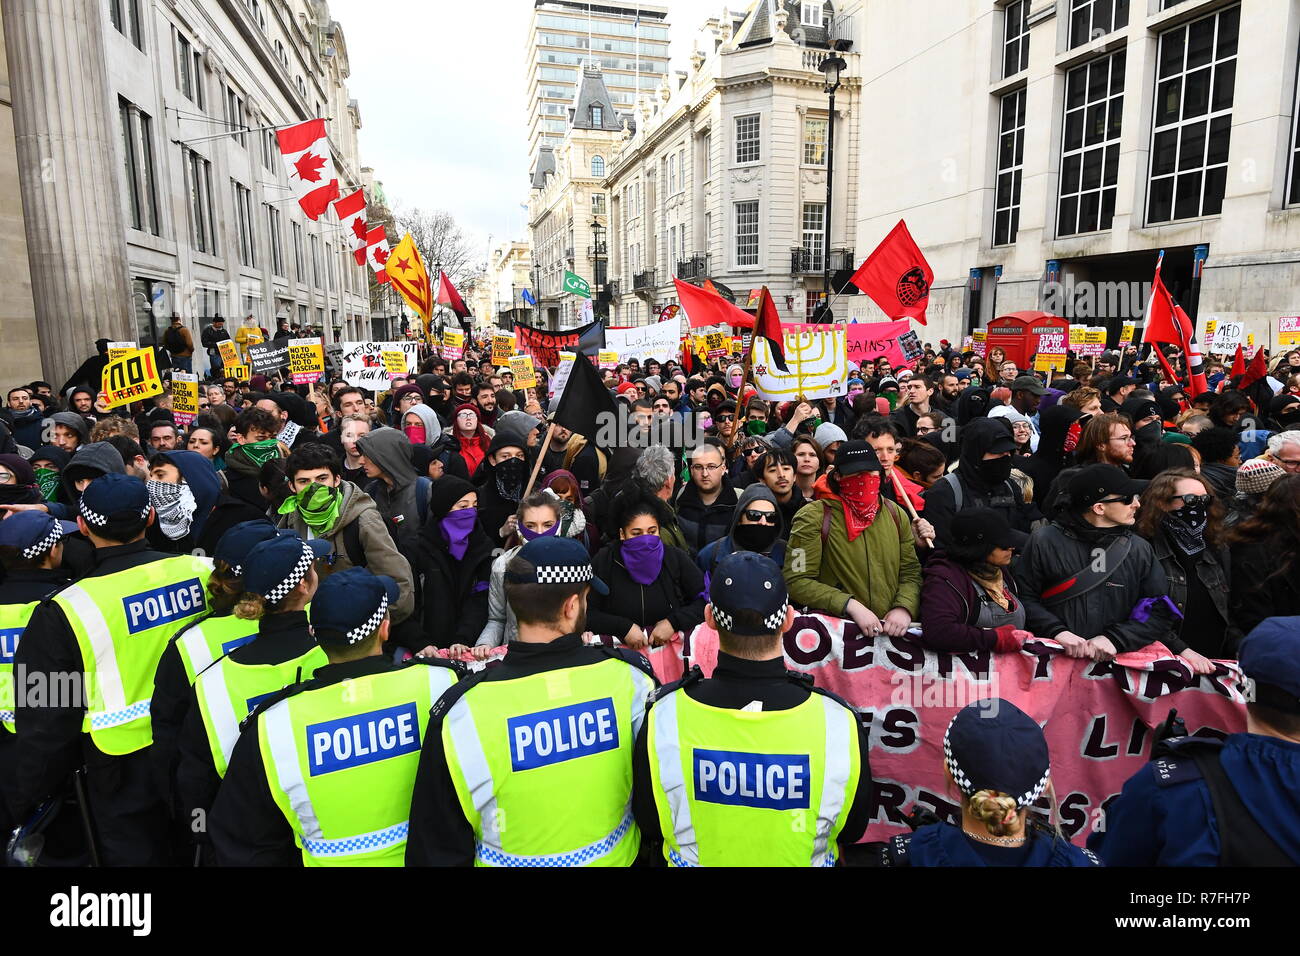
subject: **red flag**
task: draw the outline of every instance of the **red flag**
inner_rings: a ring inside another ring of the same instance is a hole
[[[362,254],[357,260],[359,265],[364,262],[364,252],[367,242],[368,231],[366,219],[366,201],[363,189],[358,189],[353,193],[334,202],[334,210],[342,226],[347,242],[354,251]]]
[[[852,276],[851,281],[870,297],[892,319],[911,318],[923,325],[927,324],[925,315],[934,274],[910,234],[904,220],[900,221]]]
[[[308,218],[316,222],[339,195],[339,186],[334,170],[324,119],[317,119],[276,131],[276,137],[288,171],[290,187],[294,190],[301,207]]]
[[[390,251],[386,238],[386,232],[383,224],[370,229],[367,235],[365,256],[376,276],[376,280],[380,285],[390,281],[386,269],[386,265]]]
[[[759,301],[754,331],[756,337],[761,336],[767,340],[774,364],[783,372],[790,373],[784,358],[783,345],[783,328],[775,304],[767,287],[763,285]]]
[[[1267,373],[1267,364],[1262,347],[1257,347],[1254,356],[1245,371],[1244,376],[1237,387],[1239,391],[1244,391],[1256,382],[1264,378]]]
[[[1167,343],[1176,345],[1182,350],[1189,373],[1191,389],[1195,396],[1208,391],[1201,354],[1194,340],[1194,325],[1184,311],[1173,299],[1163,282],[1161,275],[1163,250],[1157,260],[1151,297],[1148,305],[1142,341],[1149,344]]]
[[[1243,346],[1239,342],[1235,353],[1232,368],[1230,374],[1230,378],[1244,374],[1246,370],[1246,365],[1244,355]]]
[[[689,326],[695,328],[717,325],[730,325],[746,328],[754,328],[755,318],[720,296],[678,279],[673,279],[680,303],[688,318]]]
[[[471,316],[471,312],[466,306],[460,295],[445,272],[440,272],[439,289],[436,300],[437,304],[445,306],[453,310],[459,318],[466,318]]]

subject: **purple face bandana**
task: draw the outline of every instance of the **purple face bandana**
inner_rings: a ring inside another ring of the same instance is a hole
[[[643,586],[649,585],[657,578],[661,571],[664,557],[664,545],[658,535],[641,535],[621,541],[621,554],[624,565],[635,582]]]
[[[518,530],[524,541],[528,542],[544,536],[556,536],[559,526],[558,521],[545,531],[532,531],[520,523]]]
[[[439,521],[444,538],[448,541],[450,555],[458,561],[463,559],[467,550],[469,537],[477,521],[478,515],[477,508],[472,507],[451,512]]]

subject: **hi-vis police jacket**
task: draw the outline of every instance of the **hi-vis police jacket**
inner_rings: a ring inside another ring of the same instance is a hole
[[[487,865],[510,866],[631,865],[641,842],[631,807],[633,745],[656,681],[645,657],[629,650],[585,646],[576,632],[543,644],[514,642],[503,661],[456,685],[434,707],[421,756],[412,803],[406,861],[408,865]]]
[[[15,809],[32,807],[57,789],[80,763],[128,759],[150,746],[149,706],[155,669],[167,640],[177,629],[206,610],[206,581],[211,564],[204,559],[153,552],[144,541],[96,550],[96,567],[71,586],[80,589],[75,595],[67,589],[45,601],[34,611],[15,657],[15,672],[23,672],[27,686],[17,702],[18,744],[11,799]],[[114,667],[97,656],[94,671],[100,686],[86,695],[86,653],[102,639],[85,625],[97,612],[117,621],[108,628],[126,652]],[[104,579],[112,577],[123,592],[112,607]],[[127,647],[129,637],[141,637],[148,647]],[[73,623],[65,607],[82,607]],[[111,684],[114,672],[122,682]]]

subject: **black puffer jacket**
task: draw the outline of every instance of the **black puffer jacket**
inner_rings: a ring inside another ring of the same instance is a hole
[[[676,630],[689,634],[704,619],[704,577],[691,556],[679,548],[665,546],[663,566],[659,576],[649,585],[643,586],[634,581],[622,563],[620,542],[616,541],[601,549],[592,561],[594,573],[610,588],[607,597],[591,591],[588,598],[588,631],[622,638],[634,623],[648,632],[661,620],[668,619]]]
[[[720,493],[712,504],[707,505],[702,502],[698,488],[693,482],[688,482],[677,496],[675,504],[678,523],[692,554],[697,554],[710,543],[728,534],[734,519],[737,500],[736,491],[724,480]]]
[[[400,642],[416,652],[428,643],[443,649],[457,643],[473,646],[487,624],[489,590],[495,546],[483,530],[481,519],[471,534],[466,551],[461,559],[452,558],[440,524],[457,500],[475,489],[465,480],[448,476],[432,484],[430,494],[428,518],[421,530],[418,558],[413,562],[422,581],[422,636],[404,636]],[[422,641],[419,647],[411,646]]]

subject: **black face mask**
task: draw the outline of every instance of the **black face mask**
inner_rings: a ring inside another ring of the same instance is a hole
[[[1149,443],[1154,443],[1162,440],[1163,432],[1163,424],[1159,421],[1155,421],[1143,426],[1135,431],[1134,438]]]
[[[521,500],[529,472],[528,464],[522,459],[515,458],[508,458],[494,466],[496,488],[501,497],[509,501],[516,501]]]
[[[996,459],[980,460],[977,470],[980,478],[987,486],[993,486],[1001,483],[1009,479],[1012,468],[1012,461],[1010,456],[1004,456]]]
[[[736,526],[733,535],[736,544],[744,550],[759,553],[767,553],[776,541],[779,529],[776,524],[741,524]]]

